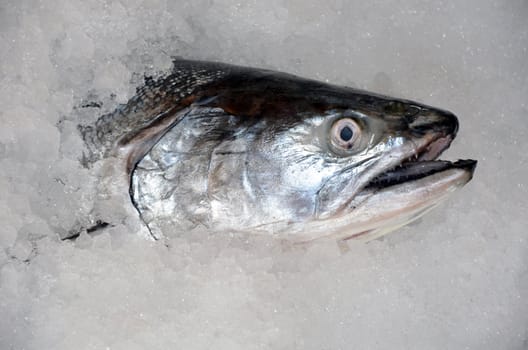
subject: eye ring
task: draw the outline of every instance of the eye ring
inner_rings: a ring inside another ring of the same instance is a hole
[[[361,129],[357,122],[353,119],[349,118],[342,118],[335,121],[332,126],[330,130],[330,137],[332,145],[338,150],[345,151],[349,152],[353,150],[358,143],[361,136]]]

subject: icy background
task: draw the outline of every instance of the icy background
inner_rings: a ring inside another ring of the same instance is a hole
[[[528,2],[520,0],[421,1],[272,0],[268,1],[203,0],[183,1],[157,0],[104,1],[100,0],[0,0],[0,349],[528,349],[528,115]],[[259,66],[417,100],[451,110],[459,116],[462,130],[445,157],[479,159],[475,179],[448,201],[418,223],[369,244],[340,247],[333,241],[295,248],[266,238],[188,237],[172,242],[170,247],[142,240],[118,226],[94,238],[83,235],[74,243],[57,239],[89,211],[95,178],[77,161],[83,147],[75,130],[79,118],[95,118],[131,97],[143,74],[169,69],[171,55]],[[95,103],[102,107],[80,108]]]

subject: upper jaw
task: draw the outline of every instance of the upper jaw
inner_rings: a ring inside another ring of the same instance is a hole
[[[417,161],[428,161],[437,159],[450,145],[454,137],[453,135],[441,136],[441,135],[434,138],[428,143],[427,143],[416,151]]]

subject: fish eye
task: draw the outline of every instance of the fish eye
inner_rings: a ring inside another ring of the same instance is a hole
[[[359,139],[361,135],[361,129],[357,122],[353,119],[349,118],[343,118],[335,121],[332,126],[330,132],[330,138],[332,145],[336,150],[341,151],[348,151],[353,150]]]

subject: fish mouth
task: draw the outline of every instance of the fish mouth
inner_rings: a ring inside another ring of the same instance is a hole
[[[330,223],[326,220],[316,224],[326,225],[330,234],[326,236],[344,240],[353,239],[366,242],[382,236],[417,219],[436,206],[456,190],[471,180],[478,161],[470,159],[451,161],[437,159],[450,145],[455,133],[447,135],[429,135],[429,139],[421,143],[413,150],[411,155],[404,156],[400,162],[395,166],[374,176],[357,194],[349,204],[346,210],[354,215],[343,215],[339,217],[333,217],[334,223]],[[305,233],[301,240],[308,241],[318,238]]]
[[[364,188],[368,190],[388,187],[420,179],[451,169],[461,169],[469,172],[471,178],[476,167],[477,161],[470,159],[460,159],[456,161],[439,160],[437,159],[450,145],[454,137],[451,135],[437,138],[418,149],[414,155],[405,159],[397,166],[374,177]]]

